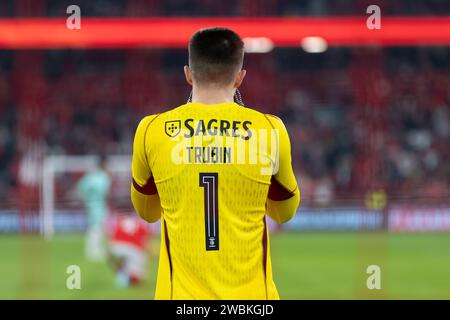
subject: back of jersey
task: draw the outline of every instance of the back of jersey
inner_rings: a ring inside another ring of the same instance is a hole
[[[277,120],[272,117],[234,103],[208,105],[189,103],[164,113],[144,118],[139,127],[136,135],[142,135],[143,162],[147,162],[148,168],[140,169],[133,159],[133,177],[141,188],[153,180],[161,201],[162,241],[156,295],[157,299],[276,299],[278,295],[272,277],[267,229],[265,223],[266,204],[272,175],[277,170],[278,136],[272,122]],[[134,157],[138,151],[135,144]]]

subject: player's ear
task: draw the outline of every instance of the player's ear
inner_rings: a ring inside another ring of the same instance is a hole
[[[246,70],[244,69],[243,69],[239,71],[236,77],[234,85],[234,88],[239,88],[242,83],[244,79],[246,74]]]
[[[187,83],[192,86],[193,84],[192,70],[191,69],[188,65],[185,65],[184,68],[184,72]]]

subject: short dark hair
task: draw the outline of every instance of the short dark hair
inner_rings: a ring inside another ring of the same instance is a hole
[[[195,81],[202,83],[228,84],[233,81],[234,75],[241,69],[243,64],[244,44],[240,37],[233,30],[216,27],[199,30],[192,37],[189,44],[189,65],[192,70]]]

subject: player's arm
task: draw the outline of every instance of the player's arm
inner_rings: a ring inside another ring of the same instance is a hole
[[[271,115],[267,115],[267,119],[271,122],[273,128],[278,130],[278,158],[275,172],[271,179],[271,183],[269,189],[267,204],[267,213],[273,220],[279,223],[284,223],[291,219],[295,214],[300,202],[300,191],[297,185],[297,181],[292,168],[291,153],[291,147],[289,137],[286,129],[282,121],[278,118]]]
[[[156,222],[161,216],[161,206],[159,197],[157,193],[157,189],[152,175],[146,154],[146,138],[148,127],[155,116],[148,116],[141,121],[136,131],[133,147],[132,168],[131,200],[136,211],[141,218],[149,222]]]

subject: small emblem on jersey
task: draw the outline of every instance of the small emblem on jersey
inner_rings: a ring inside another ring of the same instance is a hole
[[[179,120],[174,120],[172,121],[166,121],[165,124],[165,133],[170,137],[174,137],[178,135],[180,133],[181,129],[181,121]]]

